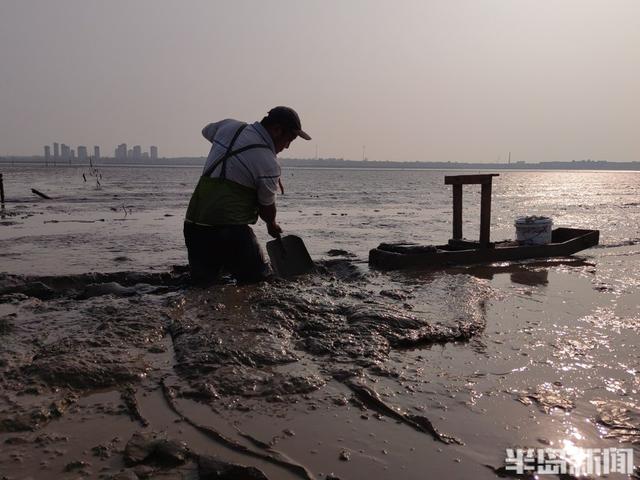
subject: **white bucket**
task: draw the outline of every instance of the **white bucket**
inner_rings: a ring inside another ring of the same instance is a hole
[[[540,245],[550,243],[552,238],[552,227],[553,223],[551,218],[540,216],[527,216],[517,218],[514,224],[516,228],[516,239],[519,243],[527,245]]]

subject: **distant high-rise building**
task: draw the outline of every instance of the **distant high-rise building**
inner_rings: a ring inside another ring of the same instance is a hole
[[[158,156],[158,147],[156,146],[150,146],[150,153],[149,155],[151,160],[157,160]]]
[[[77,149],[77,153],[78,161],[87,161],[88,157],[87,147],[85,146],[78,146]]]
[[[138,161],[142,159],[142,153],[141,146],[139,145],[137,145],[133,147],[132,152],[132,159],[136,161]]]
[[[69,164],[71,164],[72,160],[75,160],[75,153],[74,149],[70,149],[69,152]]]
[[[70,147],[65,144],[61,144],[60,149],[60,156],[61,160],[66,161],[70,161]]]
[[[96,162],[100,160],[100,150],[99,146],[94,146],[94,161],[96,161]]]
[[[142,160],[148,160],[149,158],[149,153],[147,152],[143,152],[142,155]]]
[[[118,145],[118,146],[115,151],[115,156],[116,160],[126,160],[127,158],[127,145],[123,143],[123,144]]]
[[[44,147],[44,158],[47,165],[50,159],[50,147],[51,146],[47,145],[45,146]]]
[[[54,161],[59,159],[59,145],[56,141],[55,143],[54,141],[53,146]]]

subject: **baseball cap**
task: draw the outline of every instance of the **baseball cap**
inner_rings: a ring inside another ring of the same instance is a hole
[[[269,111],[267,117],[276,123],[286,127],[298,136],[306,140],[311,140],[311,137],[307,133],[302,130],[300,118],[296,111],[289,107],[283,106],[276,106]]]

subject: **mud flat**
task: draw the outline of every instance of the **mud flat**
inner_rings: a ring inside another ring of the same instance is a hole
[[[337,258],[323,262],[317,273],[289,282],[276,280],[257,287],[223,284],[204,289],[189,288],[181,274],[116,273],[97,275],[30,277],[4,275],[0,284],[0,357],[2,392],[0,400],[0,469],[7,478],[348,478],[424,478],[425,474],[453,478],[493,478],[503,473],[505,448],[606,447],[637,444],[640,428],[637,401],[637,357],[620,358],[638,337],[637,306],[615,284],[604,289],[588,262],[555,262],[432,273],[389,275],[366,270],[350,260]]]
[[[388,379],[402,389],[402,372],[388,364],[392,356],[407,349],[470,339],[484,328],[481,288],[476,290],[477,298],[458,298],[444,315],[437,318],[414,307],[416,295],[411,286],[391,285],[386,279],[375,281],[349,261],[337,259],[325,262],[318,273],[295,282],[274,281],[256,288],[222,284],[203,290],[189,288],[181,275],[123,273],[37,277],[4,275],[0,284],[3,346],[0,359],[3,391],[0,427],[6,448],[0,462],[9,476],[110,476],[166,474],[167,470],[194,471],[206,478],[203,467],[240,472],[244,466],[256,468],[255,478],[318,478],[326,451],[317,444],[321,438],[336,451],[335,464],[355,473],[368,457],[347,443],[343,448],[326,432],[313,433],[280,425],[277,430],[259,426],[260,422],[289,415],[307,425],[330,423],[337,431],[343,421],[361,423],[369,415],[379,424],[402,422],[415,433],[438,439],[440,434],[424,417],[409,413],[380,397],[373,384],[380,379]],[[295,438],[310,449],[299,459],[277,446]],[[432,287],[432,293],[446,299],[455,284],[445,284]],[[134,461],[130,452],[136,443],[139,451]],[[380,466],[385,463],[373,456],[370,461]]]
[[[605,287],[589,262],[571,260],[423,273],[388,274],[368,270],[347,255],[322,261],[317,272],[293,281],[276,280],[257,286],[215,285],[203,290],[189,287],[181,273],[116,273],[37,277],[4,274],[0,279],[0,443],[0,470],[6,478],[219,478],[280,479],[493,478],[504,473],[505,448],[560,448],[633,446],[639,443],[638,358],[632,354],[638,339],[637,293],[613,282]]]

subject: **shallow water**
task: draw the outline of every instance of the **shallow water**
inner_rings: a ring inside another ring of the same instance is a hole
[[[100,170],[100,188],[86,168],[3,167],[7,208],[0,229],[0,247],[3,271],[11,273],[42,274],[78,273],[96,271],[166,269],[167,265],[186,263],[181,224],[186,206],[200,170],[192,167],[105,167]],[[442,171],[317,170],[285,169],[283,173],[285,195],[278,199],[279,220],[286,233],[296,233],[303,236],[314,258],[323,257],[330,248],[346,249],[365,261],[369,249],[384,241],[414,241],[420,243],[442,243],[450,237],[451,188],[444,185]],[[492,239],[497,240],[514,237],[513,219],[524,214],[550,215],[557,225],[600,229],[602,245],[637,244],[640,240],[638,229],[640,173],[630,172],[503,172],[493,183]],[[464,233],[467,238],[478,238],[479,186],[465,187]],[[46,201],[32,194],[31,187],[52,196],[53,201]],[[267,240],[266,230],[258,225],[256,232],[261,240]]]
[[[199,171],[192,168],[101,168],[100,189],[86,169],[7,168],[3,169],[8,204],[0,228],[0,324],[3,397],[0,405],[1,439],[22,438],[0,453],[0,469],[14,476],[63,474],[70,460],[85,459],[94,475],[104,467],[114,472],[123,467],[120,452],[135,429],[155,430],[185,441],[199,454],[214,453],[229,461],[257,466],[272,478],[300,478],[295,469],[238,450],[238,444],[265,452],[248,438],[266,443],[319,478],[332,471],[340,478],[425,478],[425,474],[455,478],[492,478],[504,462],[506,448],[603,448],[638,444],[640,428],[638,337],[640,330],[638,258],[640,254],[640,174],[625,172],[503,172],[494,182],[492,239],[513,238],[513,218],[523,214],[550,215],[557,225],[601,229],[601,246],[564,259],[408,273],[370,271],[366,264],[367,251],[382,241],[445,242],[450,235],[450,192],[439,171],[284,170],[286,194],[279,199],[280,221],[285,231],[303,236],[320,271],[292,282],[277,281],[255,287],[220,285],[204,290],[188,289],[180,272],[169,274],[170,266],[186,264],[181,231],[182,215]],[[477,237],[479,187],[465,190],[465,237]],[[69,437],[39,465],[43,433]],[[194,425],[212,427],[237,443],[235,448],[214,441]],[[131,385],[145,426],[124,399],[125,385]],[[443,443],[417,421],[464,443]],[[101,459],[85,449],[101,444],[112,454]],[[29,193],[33,187],[54,197],[46,202]],[[349,255],[329,257],[330,249],[344,249]],[[181,468],[195,475],[196,459]],[[260,225],[255,229],[261,241],[268,239]],[[107,431],[120,438],[112,447]],[[105,432],[93,435],[88,424]],[[372,391],[382,403],[365,395]],[[173,411],[166,393],[173,394]]]

